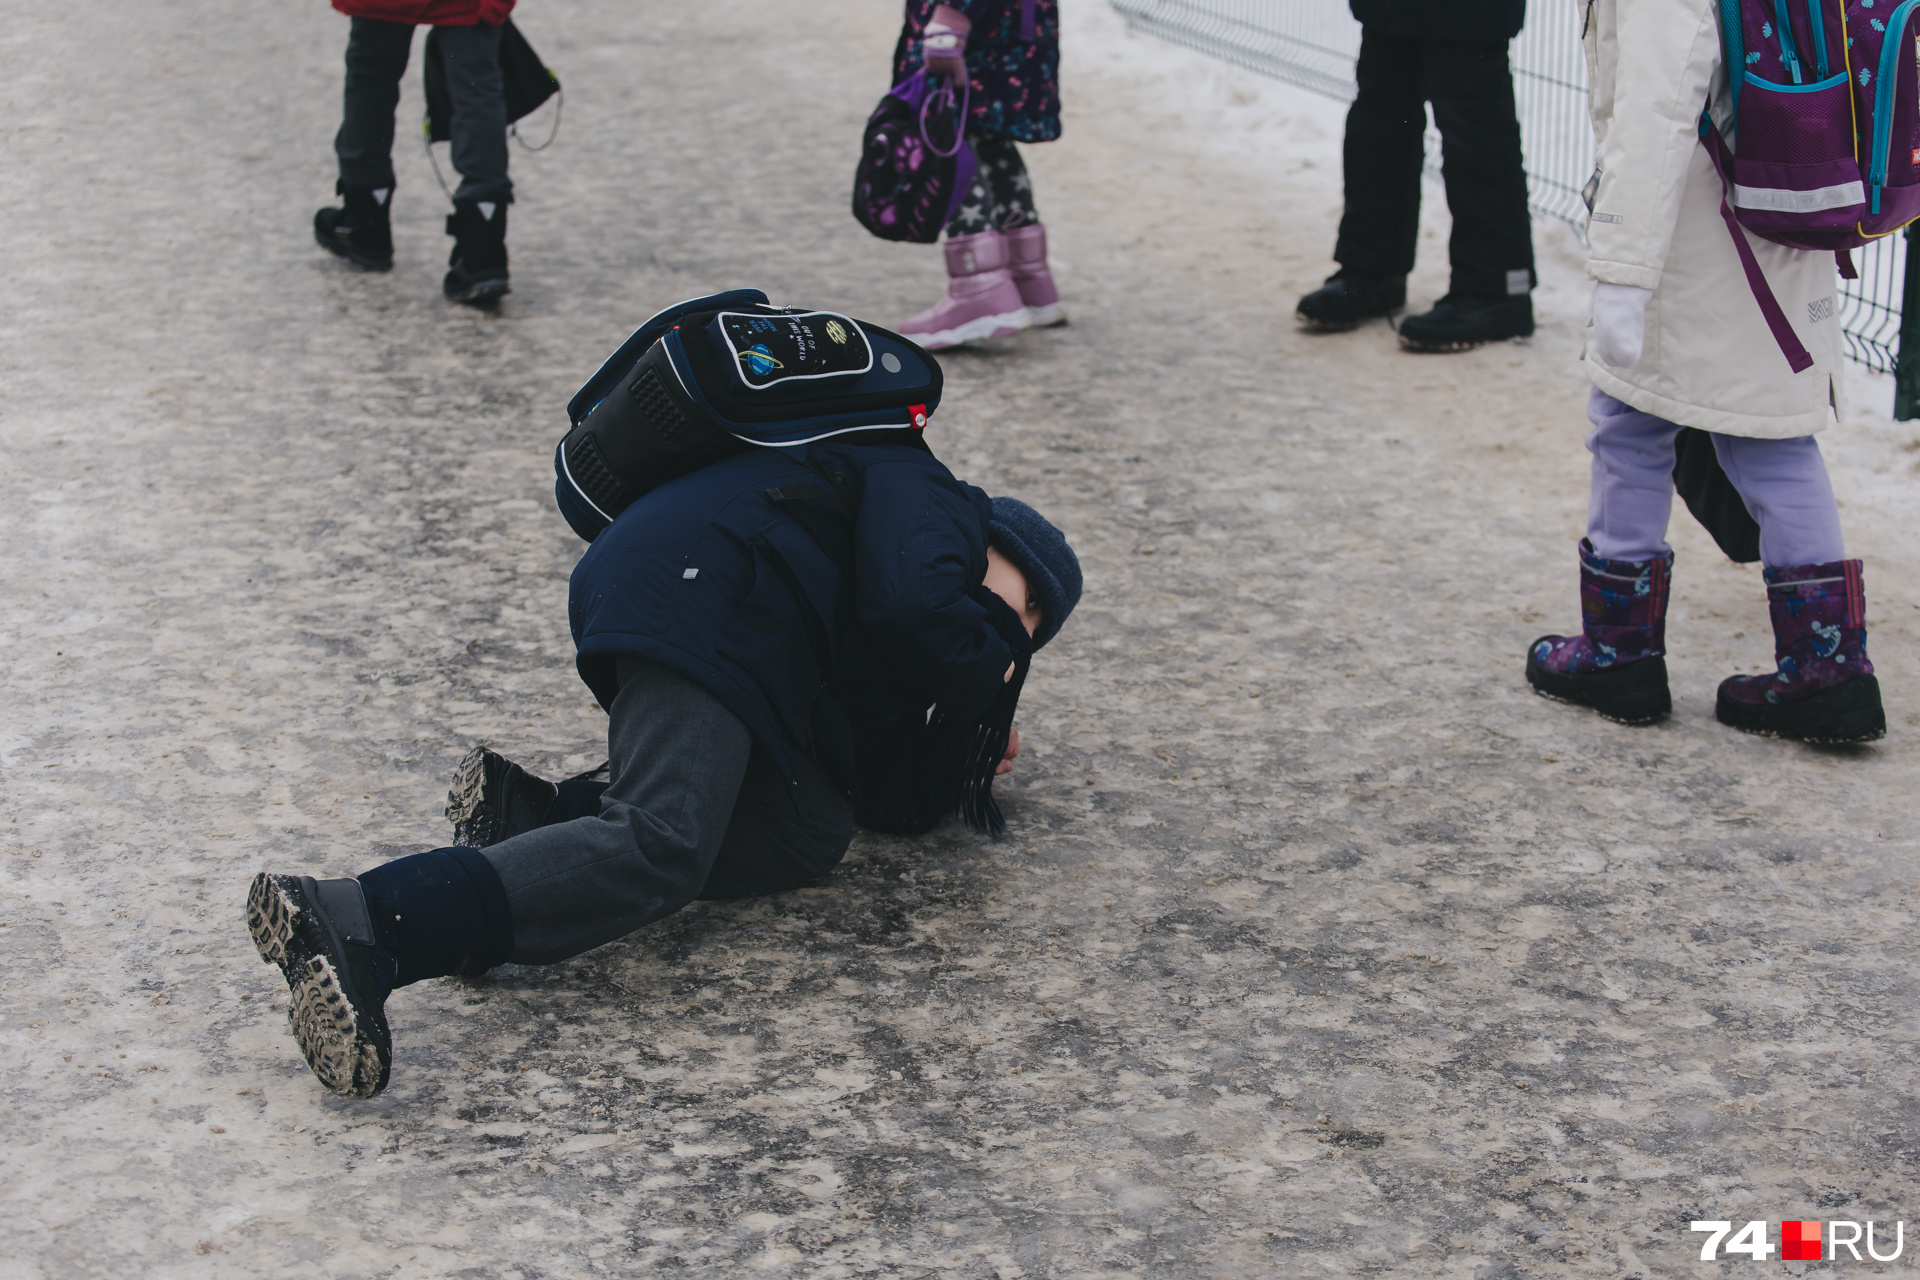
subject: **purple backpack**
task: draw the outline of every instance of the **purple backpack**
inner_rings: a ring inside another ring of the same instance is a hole
[[[1813,363],[1788,324],[1736,222],[1757,236],[1797,249],[1834,252],[1843,278],[1856,278],[1849,252],[1920,217],[1920,0],[1720,0],[1723,47],[1732,95],[1734,134],[1730,145],[1703,111],[1700,133],[1724,185],[1721,211],[1736,244],[1747,278],[1775,338],[1796,373]]]
[[[969,95],[957,96],[945,81],[933,86],[924,67],[891,89],[872,113],[865,131],[862,157],[857,167],[852,203],[854,217],[878,238],[932,244],[957,211],[973,180],[977,162],[963,135]]]

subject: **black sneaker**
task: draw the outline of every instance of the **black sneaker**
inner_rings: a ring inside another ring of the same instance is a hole
[[[559,792],[556,785],[530,774],[512,762],[482,746],[474,747],[462,760],[451,777],[446,814],[454,829],[454,843],[479,850],[544,824],[545,816]]]
[[[505,203],[456,200],[454,213],[447,216],[446,232],[457,239],[449,259],[450,269],[443,280],[443,292],[449,300],[478,305],[489,303],[510,292],[507,248],[505,242],[508,209]]]
[[[331,252],[367,270],[388,272],[394,263],[390,223],[391,188],[384,203],[375,197],[373,189],[349,186],[337,181],[335,192],[343,197],[343,206],[318,209],[314,218],[315,240]]]
[[[1321,287],[1299,299],[1296,314],[1311,330],[1319,332],[1338,332],[1351,330],[1368,319],[1389,316],[1405,306],[1405,277],[1376,277],[1343,271],[1331,276]]]
[[[1491,342],[1531,336],[1535,329],[1530,295],[1489,297],[1453,294],[1442,297],[1429,312],[1404,319],[1399,326],[1400,343],[1409,350],[1423,352],[1450,352],[1467,350]]]
[[[280,968],[290,988],[289,1024],[309,1067],[327,1090],[345,1098],[364,1099],[378,1095],[388,1084],[392,1057],[391,1038],[383,1007],[398,969],[392,956],[377,944],[364,893],[358,881],[262,873],[255,877],[248,896],[247,925],[262,960]]]

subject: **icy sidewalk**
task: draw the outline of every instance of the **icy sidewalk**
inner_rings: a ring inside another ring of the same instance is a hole
[[[1101,5],[1068,4],[1067,137],[1028,153],[1074,324],[952,357],[934,446],[962,475],[1056,515],[1085,558],[1089,597],[1029,684],[1008,841],[865,839],[821,887],[761,902],[705,907],[566,965],[400,992],[394,1087],[370,1106],[322,1095],[283,1029],[284,995],[239,926],[246,877],[265,865],[340,875],[439,841],[445,773],[476,739],[554,773],[598,762],[604,722],[573,675],[563,609],[576,543],[551,511],[549,458],[566,396],[655,304],[738,282],[889,323],[936,296],[937,254],[868,240],[844,211],[861,122],[884,87],[897,5],[522,6],[518,21],[568,86],[567,124],[552,151],[515,154],[514,295],[491,317],[442,303],[441,199],[411,139],[417,79],[402,101],[396,271],[354,276],[312,244],[306,222],[326,194],[344,23],[319,4],[267,13],[229,2],[111,7],[86,25],[49,6],[23,6],[6,29],[9,269],[0,279],[0,663],[0,1035],[8,1132],[0,1258],[23,1276],[782,1276],[1679,1275],[1699,1254],[1691,1218],[1912,1218],[1913,619],[1912,430],[1860,408],[1827,447],[1868,588],[1894,733],[1876,750],[1828,754],[1730,735],[1711,721],[1714,682],[1767,656],[1759,582],[1677,519],[1672,724],[1631,732],[1529,696],[1519,673],[1526,641],[1574,621],[1573,548],[1584,510],[1577,249],[1543,230],[1540,336],[1459,357],[1403,356],[1383,325],[1319,340],[1295,332],[1292,301],[1325,273],[1338,207],[1338,107],[1126,33]],[[1433,191],[1415,301],[1444,288],[1444,213]]]

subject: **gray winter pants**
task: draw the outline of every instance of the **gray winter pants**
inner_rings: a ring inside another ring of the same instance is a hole
[[[439,37],[446,55],[451,104],[452,164],[462,177],[455,199],[507,203],[513,198],[508,171],[507,120],[502,76],[499,64],[500,27],[481,24],[441,27]],[[396,185],[391,158],[400,83],[408,63],[414,25],[354,17],[347,48],[343,122],[335,140],[341,180],[348,185],[379,189]]]
[[[1674,494],[1675,441],[1680,425],[1633,408],[1594,387],[1587,411],[1594,428],[1586,440],[1593,455],[1588,536],[1599,557],[1641,562],[1670,552],[1666,537]],[[1830,563],[1846,559],[1836,501],[1816,438],[1761,439],[1712,433],[1717,460],[1759,526],[1762,562],[1769,568]]]
[[[704,687],[656,662],[630,657],[619,662],[620,690],[609,712],[610,782],[596,815],[537,828],[483,850],[505,887],[511,912],[515,964],[550,964],[612,941],[702,898],[738,898],[790,889],[823,875],[839,863],[852,839],[851,806],[824,769],[807,756],[797,759],[795,779],[784,777],[744,724]]]

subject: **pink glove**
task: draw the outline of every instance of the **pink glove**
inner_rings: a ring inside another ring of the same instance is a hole
[[[923,32],[923,63],[930,77],[944,78],[957,85],[966,83],[968,78],[964,56],[971,22],[962,14],[944,4],[938,5]]]

